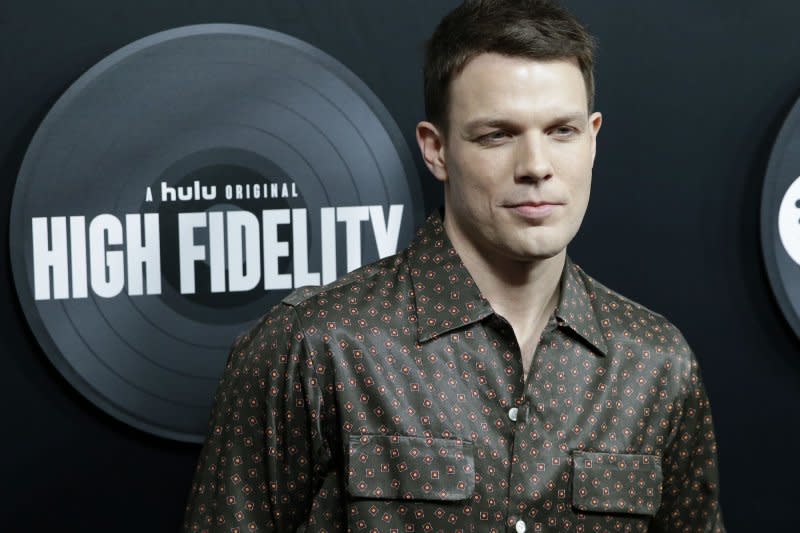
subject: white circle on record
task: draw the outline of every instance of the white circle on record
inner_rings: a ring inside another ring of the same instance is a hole
[[[779,208],[778,225],[779,235],[783,246],[786,252],[794,262],[800,265],[800,176],[791,183],[784,195]]]

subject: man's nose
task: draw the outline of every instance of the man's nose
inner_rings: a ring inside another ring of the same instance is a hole
[[[549,152],[545,136],[539,132],[521,137],[520,142],[517,146],[517,153],[515,175],[515,181],[536,181],[549,178],[553,175],[553,170]]]

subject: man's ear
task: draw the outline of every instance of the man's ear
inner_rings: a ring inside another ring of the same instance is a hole
[[[439,129],[429,121],[421,121],[416,128],[416,136],[422,157],[431,172],[438,181],[446,182],[448,178],[444,150],[445,140]]]
[[[591,136],[591,144],[592,162],[594,162],[596,151],[596,139],[602,125],[603,118],[601,112],[595,112],[590,115],[589,120],[589,125]]]

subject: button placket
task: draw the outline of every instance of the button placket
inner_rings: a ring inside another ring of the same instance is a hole
[[[506,415],[511,422],[511,433],[509,437],[510,455],[512,464],[509,473],[508,483],[509,509],[518,509],[521,496],[513,488],[518,481],[524,479],[524,474],[519,471],[520,466],[517,454],[517,428],[520,423],[524,424],[527,413],[527,402],[519,406],[512,406],[506,411]],[[513,401],[518,404],[526,395],[524,391],[527,387],[524,382],[521,354],[521,349],[510,324],[505,318],[499,315],[494,315],[492,319],[495,330],[505,341],[510,349],[517,352],[520,376],[519,380],[523,393]],[[509,531],[519,531],[519,528],[525,528],[526,524],[512,513],[507,516]]]

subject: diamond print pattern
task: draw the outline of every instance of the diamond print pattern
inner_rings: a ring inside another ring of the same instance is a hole
[[[542,334],[526,381],[523,377],[521,355],[511,328],[483,297],[446,237],[439,213],[432,214],[406,251],[354,271],[329,286],[298,289],[235,341],[218,388],[185,513],[184,532],[275,531],[478,532],[525,531],[628,532],[637,531],[724,532],[719,504],[716,447],[710,408],[695,357],[680,332],[662,316],[608,289],[567,258],[562,276],[559,301]]]

